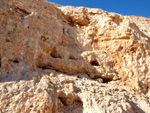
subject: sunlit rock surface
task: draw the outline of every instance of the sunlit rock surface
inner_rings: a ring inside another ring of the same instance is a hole
[[[98,9],[94,9],[81,7],[63,6],[48,2],[44,0],[1,0],[0,3],[0,112],[5,113],[88,113],[150,113],[150,104],[149,100],[150,92],[149,93],[150,80],[150,19],[148,18],[132,16],[123,16],[115,13],[111,13]]]

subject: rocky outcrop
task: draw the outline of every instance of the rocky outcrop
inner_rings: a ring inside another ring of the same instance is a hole
[[[150,110],[149,96],[150,74],[150,67],[149,63],[150,59],[150,28],[149,19],[147,18],[131,16],[123,16],[115,13],[111,13],[98,9],[93,9],[81,7],[63,6],[48,2],[44,0],[4,0],[0,2],[0,29],[0,99],[0,111],[6,113],[6,112],[25,113],[33,112],[46,113],[83,113],[113,112],[126,113],[144,112],[148,113]]]

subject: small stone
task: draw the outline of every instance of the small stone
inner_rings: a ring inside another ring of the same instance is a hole
[[[55,77],[55,74],[54,73],[50,73],[50,77]]]

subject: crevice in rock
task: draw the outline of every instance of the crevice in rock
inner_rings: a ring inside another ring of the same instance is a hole
[[[105,39],[101,40],[102,42],[109,41],[114,41],[117,40],[115,41],[124,40],[129,40],[131,38],[127,36],[124,37],[117,38],[111,39]]]
[[[39,68],[44,69],[42,70],[48,69],[52,69],[52,66],[50,65],[46,65],[48,66],[36,66]]]
[[[109,78],[101,78],[103,79],[103,83],[107,83],[113,80]]]
[[[55,47],[54,49],[53,47],[53,49],[50,54],[51,57],[56,58],[62,58],[62,57],[58,52]]]
[[[137,48],[135,47],[131,47],[130,51],[133,53],[136,52]]]
[[[62,57],[58,54],[54,52],[52,52],[51,55],[53,58],[60,58]]]
[[[62,103],[63,105],[67,106],[66,99],[67,98],[59,97],[58,98]]]
[[[65,111],[65,113],[68,113],[76,111],[76,112],[81,113],[83,112],[83,103],[79,97],[58,97],[58,98],[63,105],[64,106],[57,106],[59,107],[59,111]]]
[[[68,20],[69,21],[69,25],[72,26],[74,26],[74,22],[70,16]]]
[[[33,108],[33,105],[30,105],[30,108]]]
[[[31,14],[25,10],[18,7],[14,9],[18,10],[16,11],[18,12],[22,12],[20,13],[24,14],[24,16]]]
[[[97,81],[101,83],[107,83],[113,81],[113,79],[111,78],[105,78],[97,76],[94,76],[92,79],[90,75],[90,77],[91,79]],[[119,80],[118,78],[117,80]]]
[[[41,40],[46,41],[47,41],[48,37],[44,36],[41,36]]]
[[[72,75],[73,74],[68,74],[68,73],[55,68],[50,64],[46,64],[48,65],[37,65],[37,68],[39,68],[43,70],[48,70],[46,69],[54,70],[56,72],[64,74]]]
[[[71,55],[69,58],[69,59],[73,60],[77,60],[76,59],[75,57]]]
[[[99,64],[97,60],[93,60],[89,62],[91,63],[90,64],[94,66],[99,66]]]
[[[18,60],[14,60],[13,63],[19,63],[19,61]]]

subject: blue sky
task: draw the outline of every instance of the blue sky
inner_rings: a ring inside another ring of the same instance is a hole
[[[66,5],[77,6],[81,6],[93,8],[98,8],[102,9],[106,11],[113,12],[125,15],[134,15],[139,16],[150,17],[150,0],[48,0],[48,1],[52,2],[66,6]]]

